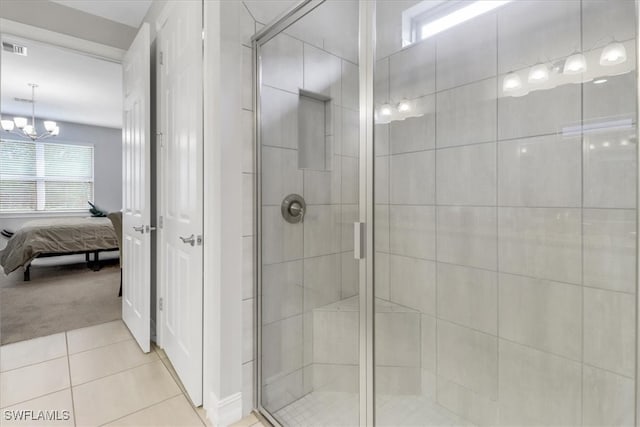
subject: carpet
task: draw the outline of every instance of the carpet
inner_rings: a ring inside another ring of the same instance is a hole
[[[22,274],[19,270],[6,277],[0,271],[0,344],[6,344],[107,322],[121,318],[121,298],[117,296],[120,284],[120,269],[117,261],[107,261],[100,271],[95,272],[88,269],[84,263],[78,264],[33,266],[31,270],[31,282],[22,282]]]

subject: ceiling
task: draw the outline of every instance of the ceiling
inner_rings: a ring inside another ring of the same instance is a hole
[[[99,126],[118,128],[122,127],[122,73],[120,64],[109,62],[82,54],[77,52],[11,36],[3,37],[3,41],[16,42],[28,48],[28,56],[24,57],[2,51],[1,58],[0,110],[3,115],[16,116],[31,116],[31,103],[17,102],[15,98],[31,99],[31,90],[27,83],[35,83],[39,85],[36,91],[35,115],[41,118]],[[50,0],[51,2],[75,9],[135,28],[140,26],[153,0]]]
[[[94,15],[124,24],[132,27],[137,28],[141,25],[143,19],[152,3],[152,0],[137,0],[133,1],[117,0],[49,0],[52,2],[88,13]]]
[[[14,37],[3,36],[3,41],[15,42],[28,48],[28,56],[24,57],[2,50],[1,57],[0,111],[5,115],[31,116],[31,103],[15,101],[14,97],[31,99],[31,90],[27,83],[35,83],[39,85],[36,91],[36,116],[40,118],[99,126],[118,128],[122,127],[122,73],[120,64],[97,59],[77,52]]]

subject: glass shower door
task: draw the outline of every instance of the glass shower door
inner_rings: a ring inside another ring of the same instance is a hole
[[[636,231],[637,134],[636,13],[634,1],[376,1],[375,123],[375,295],[376,425],[633,425],[635,408],[636,314]]]
[[[258,126],[260,235],[259,323],[260,335],[259,405],[272,419],[285,426],[315,424],[351,426],[359,424],[359,279],[358,260],[354,259],[353,224],[358,217],[359,125],[358,1],[327,1],[314,8],[313,2],[300,13],[300,18],[280,32],[275,31],[257,40],[259,122]]]

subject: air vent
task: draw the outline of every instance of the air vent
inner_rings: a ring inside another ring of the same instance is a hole
[[[33,103],[33,100],[29,99],[15,97],[14,100],[18,102]]]
[[[2,46],[3,50],[12,53],[22,56],[27,56],[27,47],[8,42],[2,42]]]

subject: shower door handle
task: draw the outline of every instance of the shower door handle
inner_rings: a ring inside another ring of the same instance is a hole
[[[366,223],[360,222],[354,222],[354,259],[364,259],[366,251],[365,245],[366,227]]]

